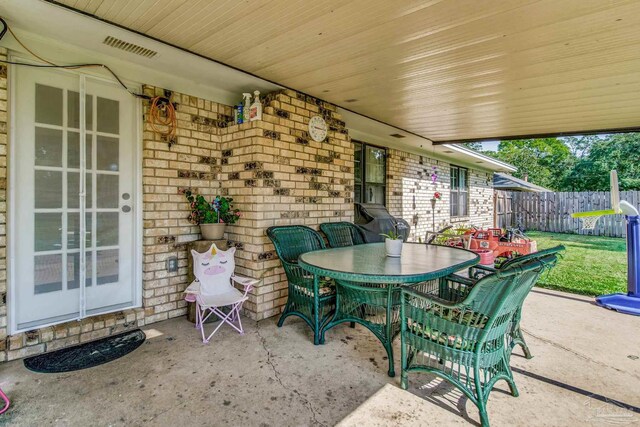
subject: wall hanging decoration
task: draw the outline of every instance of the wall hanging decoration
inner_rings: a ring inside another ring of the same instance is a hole
[[[432,169],[431,179],[433,184],[435,184],[436,183],[438,179],[437,168],[436,166],[433,166]]]

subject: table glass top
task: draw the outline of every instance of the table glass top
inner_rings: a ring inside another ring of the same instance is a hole
[[[302,267],[317,274],[325,274],[331,277],[336,275],[331,273],[339,273],[343,275],[363,276],[373,276],[396,277],[400,282],[404,278],[426,280],[425,276],[432,275],[437,277],[440,272],[448,270],[456,271],[475,264],[479,261],[479,256],[472,252],[451,247],[410,243],[404,243],[401,257],[395,258],[386,256],[384,243],[374,243],[347,247],[321,250],[306,253],[300,256],[299,262]]]

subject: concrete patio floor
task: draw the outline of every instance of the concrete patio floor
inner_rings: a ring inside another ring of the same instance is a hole
[[[344,419],[342,425],[479,425],[477,409],[454,388],[430,375],[411,375],[410,395],[397,388],[400,378],[387,378],[385,353],[378,341],[362,327],[340,326],[327,333],[327,344],[317,347],[312,344],[310,331],[302,321],[291,318],[279,330],[273,318],[258,323],[245,320],[246,334],[241,337],[229,328],[223,328],[207,346],[202,344],[192,324],[181,318],[147,326],[163,334],[148,340],[136,351],[118,360],[95,368],[63,374],[39,374],[28,371],[19,360],[0,365],[0,385],[13,401],[7,414],[0,415],[0,425],[53,426],[154,425],[332,426]],[[520,398],[510,397],[506,383],[499,383],[489,399],[488,412],[493,425],[557,426],[562,425],[640,425],[640,318],[619,314],[594,306],[588,298],[536,288],[528,299],[524,310],[523,329],[535,358],[526,361],[517,349],[511,361]],[[387,383],[391,385],[378,393]]]

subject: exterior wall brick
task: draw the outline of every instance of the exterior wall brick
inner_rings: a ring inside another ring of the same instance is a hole
[[[451,163],[390,148],[387,152],[387,207],[392,215],[403,218],[411,224],[412,229],[409,238],[413,241],[424,240],[427,231],[438,230],[450,224],[463,226],[471,224],[481,227],[488,227],[493,225],[493,202],[492,173],[475,169],[469,169],[469,215],[465,217],[450,217],[450,169]],[[443,197],[432,205],[433,196],[437,190]],[[437,180],[433,183],[432,174],[437,173]]]

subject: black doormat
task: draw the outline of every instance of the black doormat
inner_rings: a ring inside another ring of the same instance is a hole
[[[121,357],[131,352],[140,346],[145,341],[146,335],[139,329],[127,332],[79,345],[24,359],[24,363],[25,367],[32,371],[43,373],[56,373],[74,371],[94,367],[111,361]]]

